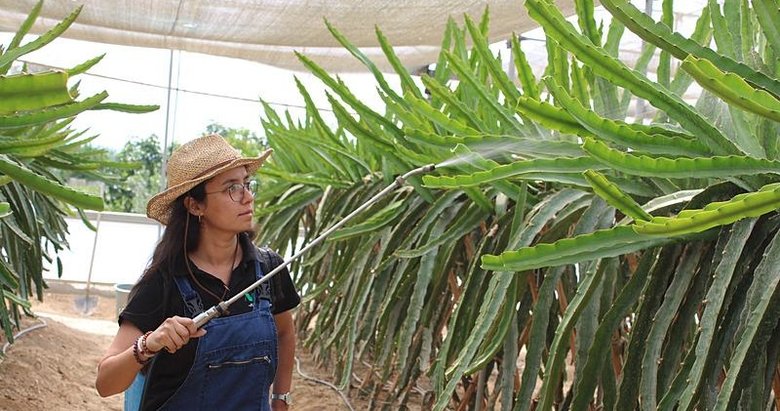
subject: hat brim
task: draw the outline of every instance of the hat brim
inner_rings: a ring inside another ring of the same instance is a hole
[[[159,222],[164,225],[168,225],[171,215],[173,202],[179,197],[189,191],[202,182],[206,181],[223,172],[238,167],[246,167],[248,174],[252,175],[256,172],[274,150],[268,149],[257,157],[236,159],[212,170],[205,174],[194,179],[183,182],[169,188],[153,196],[147,203],[147,216]]]

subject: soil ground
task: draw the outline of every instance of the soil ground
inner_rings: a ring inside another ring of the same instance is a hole
[[[101,410],[121,411],[123,407],[123,395],[102,398],[97,394],[94,385],[97,364],[117,330],[116,315],[116,298],[110,293],[93,293],[89,301],[97,303],[87,315],[78,303],[86,301],[83,294],[47,292],[44,296],[44,302],[33,302],[33,311],[39,318],[23,319],[22,330],[46,323],[42,327],[31,330],[18,337],[14,344],[8,347],[5,358],[0,359],[0,410],[48,410],[52,409],[96,411]],[[349,409],[338,392],[326,385],[304,378],[297,370],[293,376],[294,405],[290,409],[297,411],[330,410],[345,410]],[[310,355],[299,348],[297,357],[300,361],[300,370],[307,376],[326,381],[330,378],[327,372],[317,367]],[[366,409],[368,403],[360,398],[349,398],[351,405],[356,410]],[[5,345],[4,337],[0,337],[0,345]]]

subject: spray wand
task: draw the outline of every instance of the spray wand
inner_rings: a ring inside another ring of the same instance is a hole
[[[212,319],[221,315],[226,312],[227,308],[238,300],[244,295],[250,292],[271,278],[308,250],[318,244],[352,218],[366,209],[393,190],[403,185],[407,179],[413,176],[433,171],[437,167],[433,163],[410,171],[403,175],[396,178],[395,181],[327,230],[293,255],[284,261],[278,266],[258,280],[231,298],[216,305],[195,317],[194,320],[196,327],[200,328]]]

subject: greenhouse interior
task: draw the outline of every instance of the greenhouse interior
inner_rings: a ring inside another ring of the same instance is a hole
[[[147,410],[162,409],[377,410],[780,410],[780,2],[776,0],[655,0],[369,1],[240,1],[0,0],[0,328],[0,409]]]

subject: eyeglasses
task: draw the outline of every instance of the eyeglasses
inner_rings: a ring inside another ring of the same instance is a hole
[[[244,201],[244,196],[247,191],[254,197],[256,193],[258,184],[256,180],[252,180],[242,183],[236,183],[232,184],[225,189],[213,192],[207,192],[204,194],[215,194],[220,193],[227,192],[232,201],[241,203],[240,202]]]

